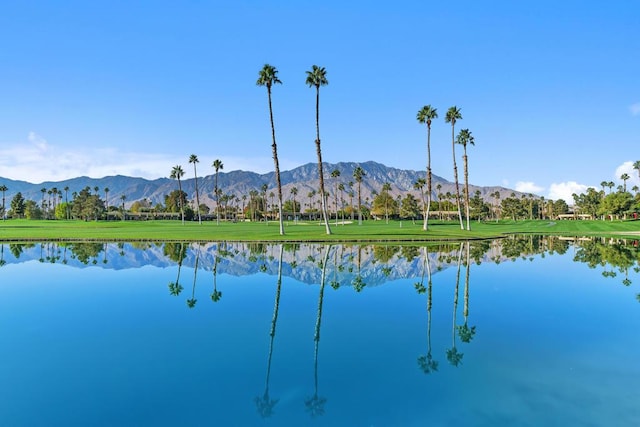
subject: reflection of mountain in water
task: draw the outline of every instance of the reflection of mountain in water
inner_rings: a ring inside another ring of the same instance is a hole
[[[0,265],[32,261],[61,264],[79,268],[91,266],[117,270],[150,266],[161,268],[173,267],[177,264],[176,253],[183,254],[182,267],[195,268],[196,252],[200,252],[198,268],[211,271],[217,256],[217,273],[238,276],[259,274],[276,275],[278,270],[279,244],[210,242],[205,243],[109,243],[45,242],[25,244],[0,244]],[[498,263],[516,259],[533,260],[535,256],[566,252],[573,246],[575,261],[587,263],[590,267],[611,265],[611,270],[606,273],[611,277],[615,277],[614,267],[624,274],[630,268],[638,268],[638,243],[620,239],[570,239],[551,236],[533,236],[510,236],[504,239],[470,242],[470,263],[492,262]],[[398,279],[417,277],[424,266],[420,246],[372,245],[343,244],[332,246],[326,272],[328,280],[342,286],[352,283],[359,273],[366,286],[374,286]],[[293,278],[303,283],[314,284],[320,283],[324,244],[289,243],[283,245],[284,251],[282,269],[283,276]],[[429,244],[429,263],[433,268],[433,274],[456,265],[459,242]],[[182,249],[177,252],[176,245],[181,245]]]

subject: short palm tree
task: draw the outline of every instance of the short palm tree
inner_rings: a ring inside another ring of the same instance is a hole
[[[331,232],[328,216],[325,193],[323,168],[321,150],[321,146],[319,128],[319,92],[320,86],[324,86],[328,85],[328,81],[326,77],[326,71],[324,67],[313,65],[311,70],[306,72],[307,76],[306,83],[309,87],[316,87],[316,138],[315,142],[318,161],[318,167],[320,191],[321,205],[322,213],[325,226],[326,234],[330,236]]]
[[[335,207],[336,223],[337,226],[338,224],[338,184],[339,186],[338,179],[341,174],[340,170],[336,169],[335,169],[331,172],[331,176],[335,181],[334,203]]]
[[[623,180],[623,192],[626,192],[626,181],[630,179],[630,177],[627,173],[623,173],[620,177],[621,180]]]
[[[354,178],[357,183],[358,199],[358,224],[362,226],[362,216],[361,201],[362,203],[361,196],[361,184],[363,179],[366,175],[365,171],[359,166],[357,166],[352,174]]]
[[[428,220],[432,196],[432,177],[431,164],[430,141],[431,121],[438,117],[437,110],[430,105],[425,105],[417,114],[417,119],[419,123],[427,125],[427,205],[425,211],[423,226],[423,230],[428,230]]]
[[[455,124],[457,121],[462,119],[461,110],[455,106],[449,108],[446,114],[445,119],[445,123],[451,123],[452,129],[452,145],[453,163],[454,177],[456,192],[456,198],[459,220],[461,229],[464,230],[464,227],[462,219],[460,199],[460,192],[459,188],[457,168],[455,152]]]
[[[293,210],[294,222],[297,222],[296,202],[295,196],[298,194],[298,190],[295,186],[291,188],[290,192],[292,196],[293,206]]]
[[[0,192],[2,192],[2,219],[4,220],[6,219],[6,215],[5,196],[5,192],[8,191],[8,187],[6,185],[2,184],[1,186],[0,184]]]
[[[216,224],[219,225],[219,194],[220,194],[218,186],[218,179],[219,171],[223,169],[224,166],[222,160],[217,159],[212,163],[212,166],[215,170],[214,193],[216,197]]]
[[[202,224],[201,217],[199,198],[199,194],[198,185],[197,174],[196,165],[199,161],[197,155],[193,154],[191,154],[189,158],[189,163],[192,163],[194,168],[195,187],[196,203],[196,209],[197,211],[199,224]]]
[[[282,190],[277,152],[277,147],[275,135],[271,94],[272,86],[275,84],[279,84],[283,83],[277,77],[278,72],[276,68],[268,64],[265,64],[259,73],[259,77],[256,83],[259,86],[263,86],[267,87],[270,120],[272,137],[272,150],[274,162],[275,174],[278,196],[279,222],[279,235],[285,235],[282,208],[283,201],[282,198]]]
[[[170,179],[175,179],[178,181],[179,189],[179,208],[180,206],[182,224],[184,224],[184,207],[182,201],[183,197],[182,196],[181,178],[184,176],[185,172],[180,165],[177,165],[172,168],[170,175]]]
[[[457,143],[463,146],[464,153],[463,156],[463,162],[465,186],[465,196],[466,218],[466,227],[467,231],[470,231],[470,210],[469,189],[468,170],[468,166],[467,145],[474,145],[474,137],[468,129],[462,129],[458,135],[457,139]]]

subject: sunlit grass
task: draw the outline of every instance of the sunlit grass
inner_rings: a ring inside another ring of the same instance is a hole
[[[516,233],[555,234],[576,236],[597,235],[603,236],[624,235],[631,236],[640,232],[640,221],[510,221],[471,223],[471,231],[461,230],[458,222],[446,221],[431,221],[428,232],[423,231],[421,222],[403,221],[364,221],[361,226],[356,222],[344,224],[331,224],[332,234],[327,236],[323,225],[319,222],[294,223],[285,221],[285,236],[280,236],[277,222],[262,223],[246,222],[237,223],[193,222],[167,221],[59,221],[7,220],[0,223],[0,241],[43,240],[164,241],[213,241],[218,240],[237,241],[396,241],[454,240],[463,239],[493,238]]]

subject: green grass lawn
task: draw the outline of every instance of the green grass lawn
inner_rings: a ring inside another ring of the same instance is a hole
[[[222,222],[218,225],[214,222],[187,222],[183,225],[178,221],[118,221],[108,222],[82,221],[9,220],[0,222],[0,241],[82,240],[105,241],[295,241],[333,241],[337,242],[358,241],[409,241],[477,239],[493,238],[516,233],[554,234],[572,236],[632,236],[640,233],[640,221],[528,221],[472,222],[470,232],[461,230],[457,222],[430,221],[429,231],[423,231],[420,222],[402,221],[390,221],[388,225],[383,221],[364,221],[361,226],[356,222],[343,225],[331,224],[333,235],[325,235],[324,226],[317,222],[295,224],[291,222],[285,222],[285,236],[279,236],[277,223],[232,223]]]

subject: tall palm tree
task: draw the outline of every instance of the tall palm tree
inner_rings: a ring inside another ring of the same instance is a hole
[[[269,110],[272,138],[272,150],[274,162],[275,174],[278,196],[279,226],[279,232],[281,236],[285,234],[284,228],[282,206],[283,202],[282,197],[282,190],[277,152],[277,148],[273,115],[271,95],[272,86],[275,84],[281,84],[282,82],[278,79],[277,74],[278,72],[276,68],[268,64],[265,64],[259,73],[259,77],[256,83],[259,86],[267,86]]]
[[[423,230],[428,230],[428,220],[432,196],[432,176],[431,165],[430,142],[430,138],[431,124],[432,120],[438,117],[437,110],[430,105],[425,105],[417,114],[417,119],[419,123],[427,125],[427,199],[426,214],[424,215]]]
[[[331,176],[334,180],[335,186],[334,200],[335,200],[334,206],[335,204],[336,225],[338,225],[338,178],[339,178],[341,174],[339,170],[335,169],[331,172]]]
[[[222,161],[219,159],[213,160],[212,166],[215,170],[214,193],[216,197],[216,224],[219,225],[219,195],[218,180],[219,170],[223,170],[224,166]]]
[[[177,179],[179,187],[179,208],[180,206],[182,224],[184,225],[184,207],[182,201],[182,194],[181,179],[185,173],[180,165],[177,165],[172,168],[170,175],[170,179]]]
[[[278,273],[276,294],[270,332],[270,342],[266,375],[265,386],[265,390],[262,396],[255,397],[254,401],[261,416],[264,418],[270,417],[273,413],[273,409],[279,400],[280,399],[271,399],[269,392],[270,371],[274,345],[274,340],[276,332],[276,327],[278,315],[282,280],[283,245],[281,243],[279,249]]]
[[[196,165],[199,161],[197,155],[193,154],[191,154],[188,161],[193,164],[194,170],[195,183],[196,203],[196,209],[197,211],[199,224],[201,224],[201,216],[199,198],[198,182],[197,178],[197,174]]]
[[[326,203],[323,168],[321,150],[321,145],[319,127],[319,93],[320,87],[328,85],[328,81],[326,77],[326,71],[324,67],[313,65],[311,70],[306,72],[306,84],[310,87],[316,87],[316,138],[315,142],[318,161],[318,168],[320,189],[321,207],[326,232],[327,236],[331,234]]]
[[[358,224],[362,226],[362,211],[361,206],[362,202],[361,197],[361,184],[363,179],[366,175],[365,171],[359,166],[357,166],[352,174],[354,178],[357,183],[358,201]]]
[[[466,216],[466,227],[467,231],[470,231],[470,207],[469,192],[468,169],[467,144],[474,145],[474,137],[468,129],[462,129],[458,135],[457,139],[457,143],[463,146],[464,153],[463,154],[463,162],[465,186],[465,194]]]
[[[340,209],[342,216],[342,223],[344,226],[344,192],[345,188],[343,183],[339,183],[337,187],[338,191],[340,191]]]
[[[627,173],[623,173],[620,177],[621,180],[623,180],[623,192],[626,192],[626,181],[631,178],[630,177]]]
[[[455,106],[449,108],[446,114],[445,119],[445,123],[451,123],[452,129],[452,145],[453,163],[454,177],[456,192],[456,198],[459,220],[461,229],[464,230],[464,227],[462,219],[460,197],[456,159],[455,152],[455,124],[457,121],[462,119],[461,110]]]
[[[8,187],[6,185],[2,184],[1,186],[0,184],[0,192],[2,192],[2,216],[3,221],[6,220],[6,215],[5,196],[5,192],[8,191]]]

